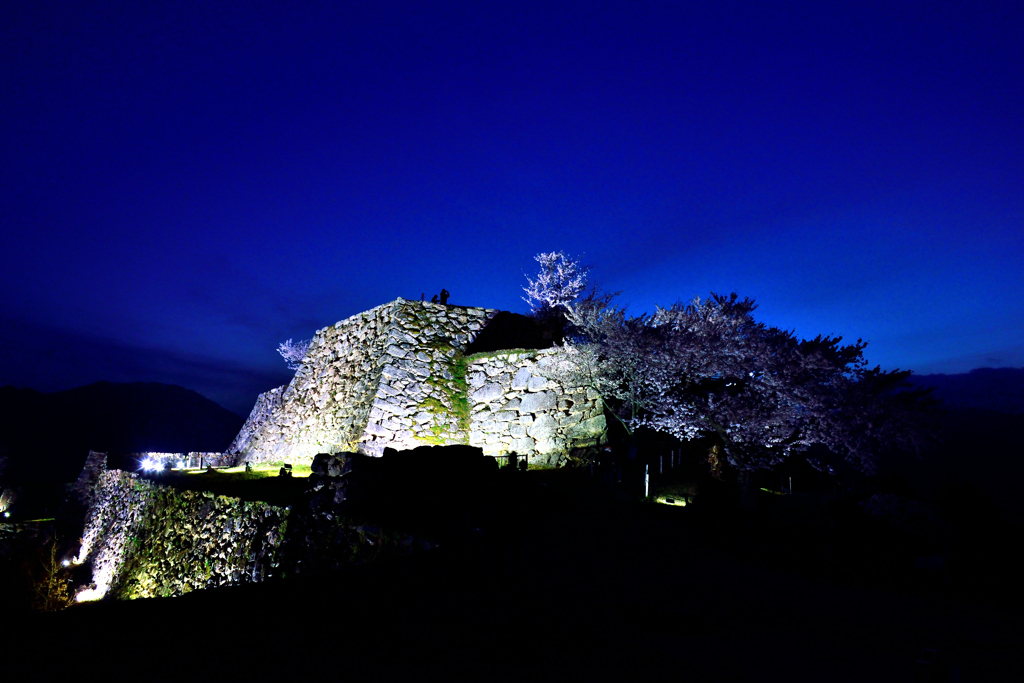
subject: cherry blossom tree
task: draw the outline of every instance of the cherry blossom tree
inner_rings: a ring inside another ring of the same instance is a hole
[[[295,342],[290,338],[278,346],[277,350],[285,360],[289,369],[298,370],[301,366],[302,361],[306,354],[312,340],[302,340]]]
[[[823,444],[830,452],[867,473],[874,472],[877,458],[890,448],[920,450],[932,410],[927,391],[909,390],[909,371],[887,371],[868,367],[864,357],[865,341],[842,345],[842,337],[819,336],[809,340],[798,339],[793,333],[760,324],[752,319],[753,301],[713,295],[711,299],[658,311],[651,324],[667,327],[668,352],[652,361],[646,379],[655,386],[657,397],[645,418],[650,426],[683,438],[712,433],[719,437],[727,464],[740,471],[767,470],[796,455],[806,454],[812,445]],[[812,461],[825,469],[828,464]]]
[[[648,356],[659,348],[658,331],[648,325],[646,316],[628,317],[624,308],[612,304],[615,294],[591,291],[572,305],[563,308],[569,327],[569,333],[562,345],[556,347],[543,369],[545,374],[565,386],[595,389],[601,397],[607,411],[620,422],[630,435],[652,406],[653,396],[645,376],[648,364]]]
[[[865,472],[872,472],[879,453],[888,447],[919,447],[920,424],[927,413],[927,396],[905,389],[909,372],[868,369],[863,354],[866,342],[843,345],[839,336],[800,340],[793,333],[764,325],[753,318],[756,305],[752,300],[716,294],[656,311],[653,315],[627,316],[624,309],[612,305],[612,295],[591,294],[565,310],[571,331],[564,344],[556,349],[547,371],[555,380],[594,388],[605,397],[607,407],[630,430],[643,426],[684,439],[715,435],[726,464],[741,473],[771,468],[819,443]]]
[[[589,268],[566,256],[562,251],[536,254],[535,259],[540,265],[540,270],[535,280],[527,277],[528,285],[523,288],[527,296],[522,299],[530,305],[531,311],[535,316],[544,317],[557,314],[572,307],[573,302],[587,289]]]

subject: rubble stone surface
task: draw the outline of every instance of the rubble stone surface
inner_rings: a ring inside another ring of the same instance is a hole
[[[557,385],[541,372],[548,351],[511,350],[465,356],[470,343],[500,311],[475,307],[459,307],[398,299],[317,331],[291,384],[260,395],[249,418],[227,452],[236,461],[310,463],[316,454],[351,452],[380,456],[386,446],[402,451],[425,445],[467,444],[481,447],[487,455],[500,456],[515,450],[533,463],[559,465],[569,450],[597,446],[606,439],[602,404],[595,392]]]

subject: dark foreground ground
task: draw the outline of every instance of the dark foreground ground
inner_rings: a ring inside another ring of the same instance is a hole
[[[1024,681],[1024,618],[1017,604],[987,606],[932,596],[824,581],[757,561],[749,552],[731,550],[693,524],[696,509],[646,505],[605,496],[567,496],[540,483],[515,524],[460,548],[448,548],[319,578],[197,593],[182,598],[78,606],[63,612],[5,617],[0,644],[4,680],[297,680],[483,680],[876,681]],[[923,649],[935,649],[936,665],[919,664]]]

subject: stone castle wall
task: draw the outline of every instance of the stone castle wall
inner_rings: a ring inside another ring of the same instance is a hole
[[[348,514],[350,498],[369,503],[386,494],[397,495],[418,517],[433,501],[438,491],[459,493],[443,497],[461,504],[486,492],[491,470],[479,466],[483,460],[478,451],[467,457],[465,452],[417,459],[428,467],[428,473],[391,462],[389,472],[402,471],[383,482],[381,467],[390,464],[385,459],[346,455],[321,455],[315,460],[303,494],[286,507],[202,491],[182,490],[134,473],[106,469],[106,453],[91,452],[73,491],[76,501],[85,506],[84,523],[75,563],[88,569],[86,583],[73,587],[78,602],[108,599],[128,599],[177,596],[200,589],[261,582],[269,578],[309,574],[403,555],[436,546],[436,541],[392,529],[368,525]],[[450,477],[452,459],[464,470]]]
[[[466,357],[465,351],[498,310],[451,306],[399,299],[318,331],[294,379],[287,387],[262,395],[231,449],[238,461],[308,463],[319,453],[359,452],[379,456],[387,446],[401,451],[424,445],[477,444],[489,455],[499,455],[513,450],[538,462],[553,462],[573,448],[594,446],[604,438],[604,420],[600,401],[594,393],[562,387],[540,376],[546,352],[498,352]]]
[[[357,450],[366,454],[381,455],[385,447],[405,450],[428,444],[441,445],[466,443],[468,413],[465,396],[464,351],[497,310],[459,307],[421,302],[403,302],[394,309],[388,345],[380,365],[380,379],[367,418],[364,435]]]
[[[196,589],[261,581],[274,572],[288,514],[286,509],[259,502],[250,502],[209,493],[182,491],[155,484],[132,473],[112,469],[102,472],[93,486],[80,549],[74,564],[89,564],[93,581],[76,595],[79,601],[107,598],[133,598],[181,595]]]
[[[528,461],[554,465],[560,464],[564,455],[573,449],[594,447],[605,441],[606,425],[602,403],[598,394],[592,390],[566,388],[544,377],[543,373],[550,351],[528,351],[490,354],[470,362],[467,379],[472,416],[468,444],[482,448],[485,454],[498,455],[513,451],[528,457]]]
[[[377,388],[380,361],[385,349],[394,304],[385,304],[320,330],[315,335],[296,375],[267,415],[254,413],[243,428],[251,434],[244,446],[238,450],[242,458],[254,462],[284,460],[295,462],[311,461],[316,453],[345,451],[357,447]]]
[[[241,430],[226,450],[225,453],[237,453],[247,450],[253,438],[260,427],[268,421],[273,413],[280,408],[287,385],[269,390],[259,395],[254,406]]]
[[[480,308],[465,308],[399,299],[317,331],[294,379],[281,394],[280,401],[267,416],[255,409],[243,429],[252,436],[237,440],[245,445],[237,450],[237,461],[307,463],[318,453],[360,452],[378,455],[391,443],[418,445],[398,427],[409,427],[400,415],[389,412],[394,403],[390,398],[401,392],[419,401],[438,394],[429,381],[435,372],[442,378],[456,353],[465,348],[493,312]]]

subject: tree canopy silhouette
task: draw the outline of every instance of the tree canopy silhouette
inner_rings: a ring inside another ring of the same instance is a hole
[[[864,340],[844,345],[841,337],[822,336],[802,340],[793,333],[760,323],[752,316],[757,307],[753,299],[715,294],[634,317],[613,303],[614,294],[593,292],[561,307],[570,325],[565,343],[557,348],[546,373],[569,386],[591,387],[601,393],[609,410],[630,432],[642,426],[685,439],[716,436],[726,464],[738,472],[770,469],[818,444],[865,473],[874,473],[878,459],[887,449],[919,450],[927,436],[932,404],[927,390],[913,389],[908,381],[911,372],[867,367]],[[829,462],[811,459],[818,468],[831,469]]]

